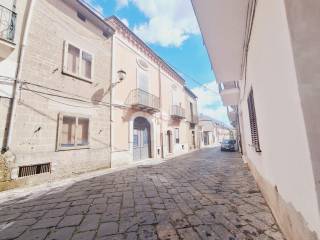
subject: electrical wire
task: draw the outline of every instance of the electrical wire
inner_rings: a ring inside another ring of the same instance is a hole
[[[34,94],[51,101],[64,105],[73,107],[84,108],[88,108],[95,109],[105,107],[114,107],[124,109],[128,108],[128,107],[124,105],[114,104],[106,103],[108,102],[99,101],[95,102],[99,104],[99,106],[92,106],[93,103],[92,102],[65,96],[60,95],[56,94],[43,92],[31,89],[26,86],[25,87],[21,87],[20,90],[23,90],[31,92]],[[67,103],[56,100],[49,97],[44,96],[44,95],[48,95],[50,96],[62,98],[71,100],[78,101],[83,102],[81,103],[91,104],[91,106],[78,105],[72,104]]]
[[[79,101],[92,104],[92,100],[79,95],[64,91],[57,89],[52,88],[42,85],[22,80],[23,81],[16,81],[17,83],[21,83],[21,85],[20,89],[23,90],[30,91],[42,94],[58,97],[65,98],[71,100]],[[42,92],[37,90],[31,89],[26,85],[30,85],[34,86],[48,90],[64,94],[69,95],[69,96],[60,95],[51,93]],[[2,76],[0,76],[0,79],[14,80],[13,78]],[[110,105],[108,102],[100,101],[95,101],[93,102],[100,103]],[[73,97],[68,97],[70,96],[75,96]]]
[[[72,107],[85,108],[89,108],[93,109],[100,108],[105,106],[107,105],[93,106],[83,106],[71,104],[63,102],[53,99],[49,97],[43,96],[46,95],[54,96],[58,97],[62,97],[63,96],[52,95],[54,94],[45,93],[33,90],[27,88],[23,88],[20,90],[23,90],[31,92],[34,94],[39,96],[47,100],[48,100],[64,105]],[[110,105],[109,106],[110,108]]]
[[[180,70],[182,69],[179,69],[175,66],[167,62],[168,65],[175,70],[175,71],[180,72],[189,79],[207,91],[209,91],[215,94],[218,94],[218,92],[213,89],[212,89],[208,87],[207,86],[208,83],[201,83],[198,81],[193,77],[183,71]]]
[[[58,97],[66,98],[66,99],[79,101],[87,103],[93,103],[91,102],[100,103],[109,104],[108,102],[100,101],[92,101],[91,99],[87,98],[74,94],[70,93],[55,89],[50,88],[37,84],[22,82],[22,89],[24,90],[35,91],[39,93],[45,94]],[[72,96],[74,96],[75,97],[70,97],[68,96],[55,94],[51,93],[41,92],[37,90],[31,89],[27,86],[25,85],[28,84],[49,90]],[[80,99],[81,98],[83,99]]]

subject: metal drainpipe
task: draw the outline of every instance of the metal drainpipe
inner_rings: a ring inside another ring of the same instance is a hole
[[[244,155],[243,150],[242,134],[240,124],[239,108],[237,105],[236,109],[237,123],[237,132],[238,130],[237,135],[239,148],[239,152],[243,155]]]
[[[109,118],[110,124],[109,123],[110,131],[110,136],[109,134],[110,140],[110,162],[110,167],[112,167],[112,163],[113,141],[112,142],[113,134],[113,107],[112,103],[113,97],[113,83],[115,79],[115,55],[114,51],[115,47],[114,41],[115,39],[115,35],[112,36],[111,56],[111,73],[110,98],[110,120]]]
[[[23,60],[25,52],[25,48],[27,44],[29,28],[30,26],[30,21],[35,1],[37,0],[29,0],[27,3],[26,9],[23,21],[21,39],[19,46],[18,58],[18,62],[16,72],[16,79],[13,94],[12,104],[8,130],[7,136],[7,140],[5,146],[5,150],[7,151],[10,149],[12,140],[12,132],[13,128],[14,120],[17,104],[17,99],[18,91],[21,86],[22,81],[21,78],[21,72]]]
[[[161,153],[161,158],[164,158],[164,153],[163,140],[164,136],[163,131],[163,124],[162,107],[162,92],[161,85],[162,87],[161,80],[161,63],[159,66],[159,91],[160,107],[160,137]]]

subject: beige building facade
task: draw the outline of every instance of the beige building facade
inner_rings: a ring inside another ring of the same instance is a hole
[[[318,26],[320,19],[320,2],[316,0],[298,1],[275,0],[241,1],[208,1],[193,0],[193,4],[220,87],[222,100],[229,109],[229,117],[238,129],[241,136],[241,142],[243,158],[250,168],[286,238],[292,240],[311,240],[320,239],[320,166],[319,162],[320,156],[318,144],[320,138],[319,111],[320,96],[319,79],[320,35]]]
[[[201,137],[202,135],[201,142],[201,147],[214,147],[219,146],[222,141],[226,139],[233,139],[234,137],[233,133],[231,128],[226,126],[222,123],[207,116],[200,114],[199,119],[199,125],[201,128]]]
[[[165,158],[182,154],[194,149],[198,149],[197,140],[197,125],[198,121],[197,114],[197,97],[185,86],[185,82],[180,76],[133,33],[116,17],[112,17],[106,20],[116,31],[113,38],[113,77],[112,104],[112,166],[118,166],[127,164],[145,159],[158,158]],[[125,73],[125,78],[119,82],[119,74]]]
[[[37,183],[48,180],[97,169],[111,167],[110,154],[111,126],[110,117],[112,58],[112,35],[114,31],[101,17],[81,1],[73,0],[68,1],[54,0],[17,1],[29,3],[27,26],[26,33],[19,59],[15,58],[20,64],[16,77],[18,86],[13,90],[12,114],[8,117],[9,123],[6,148],[4,155],[6,168],[9,172],[4,180],[14,180],[19,183]],[[1,63],[9,61],[5,58]]]

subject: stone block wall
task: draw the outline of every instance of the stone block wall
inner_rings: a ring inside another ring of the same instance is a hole
[[[7,132],[9,121],[11,101],[11,99],[2,97],[0,97],[0,116],[1,114],[0,121],[0,142],[1,150],[5,145],[5,143],[7,139]]]
[[[22,84],[14,119],[14,125],[11,146],[10,150],[15,157],[11,170],[11,177],[16,180],[20,166],[31,165],[45,163],[51,163],[51,173],[50,178],[59,178],[77,173],[110,167],[110,95],[111,73],[111,51],[112,39],[103,36],[103,31],[89,20],[83,21],[77,16],[77,11],[69,6],[63,1],[44,0],[36,2],[33,9],[25,54],[22,64],[22,71],[21,78]],[[59,112],[72,116],[77,115],[87,116],[90,120],[90,147],[83,149],[57,151],[58,123]],[[69,76],[62,72],[65,40],[78,47],[93,54],[93,75],[92,82],[85,81],[78,78]],[[100,104],[96,104],[96,100],[100,100]]]

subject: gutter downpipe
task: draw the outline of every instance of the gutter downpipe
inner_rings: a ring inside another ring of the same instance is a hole
[[[110,168],[112,168],[113,144],[113,135],[114,137],[113,130],[113,109],[114,111],[113,104],[113,93],[114,95],[113,87],[116,79],[115,64],[115,55],[116,57],[115,50],[115,40],[116,38],[114,33],[112,36],[111,56],[111,74],[110,101],[110,142]]]
[[[14,90],[10,117],[8,131],[7,136],[7,140],[5,146],[5,151],[11,150],[10,149],[12,141],[12,136],[14,121],[17,105],[18,98],[17,97],[19,89],[22,85],[21,76],[22,70],[22,65],[25,53],[25,48],[27,44],[28,38],[28,34],[30,26],[30,21],[34,6],[34,4],[36,0],[29,0],[26,7],[25,15],[23,21],[22,32],[21,39],[19,47],[18,59],[18,63],[16,71],[16,78]]]
[[[159,91],[160,107],[160,137],[161,153],[161,157],[163,160],[164,156],[164,148],[163,143],[164,143],[163,139],[164,137],[163,130],[163,124],[162,107],[162,91],[161,86],[162,88],[161,79],[161,64],[159,64]]]

